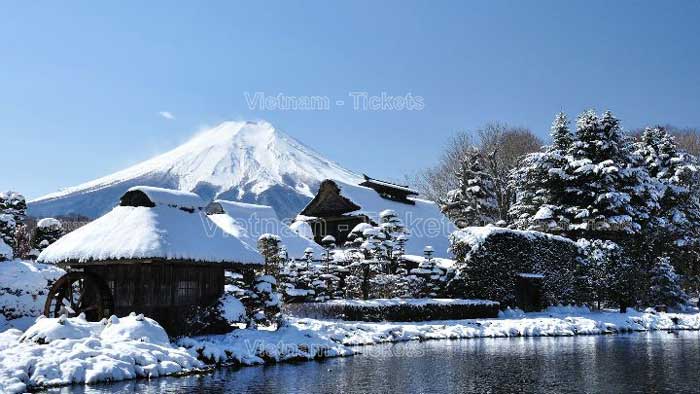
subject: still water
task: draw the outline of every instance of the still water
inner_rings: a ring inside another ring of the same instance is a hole
[[[256,393],[502,393],[519,392],[560,393],[624,393],[641,392],[700,393],[700,332],[684,332],[676,333],[658,332],[607,336],[539,338],[482,339],[416,342],[374,346],[361,348],[364,354],[353,357],[267,366],[224,369],[205,375],[125,382],[86,387],[75,386],[45,391],[60,394],[135,393],[205,393],[209,394]]]

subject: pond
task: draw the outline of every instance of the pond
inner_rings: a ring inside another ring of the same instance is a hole
[[[510,338],[426,341],[372,346],[360,348],[364,353],[354,357],[253,367],[223,369],[204,375],[136,381],[90,386],[75,386],[53,389],[44,392],[89,394],[106,393],[260,393],[402,393],[482,393],[487,392],[602,393],[642,392],[697,393],[700,389],[700,332],[657,332],[616,335],[544,338]]]

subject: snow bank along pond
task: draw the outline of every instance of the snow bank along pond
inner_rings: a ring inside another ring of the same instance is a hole
[[[219,393],[273,392],[286,393],[322,392],[327,393],[369,393],[373,392],[438,393],[527,392],[550,393],[598,393],[653,392],[697,393],[700,364],[700,333],[696,331],[667,332],[656,331],[638,333],[598,336],[554,337],[485,338],[447,341],[407,342],[361,347],[362,355],[300,363],[288,363],[254,367],[219,369],[207,374],[119,382],[86,386],[72,386],[41,391],[47,393]]]
[[[682,392],[689,383],[697,391],[697,373],[700,363],[700,313],[591,312],[587,308],[551,307],[547,311],[527,314],[508,310],[495,319],[474,319],[421,322],[354,322],[290,317],[288,324],[277,331],[241,329],[228,334],[184,338],[172,343],[158,324],[149,318],[137,314],[91,323],[81,318],[40,318],[26,330],[7,329],[0,334],[0,392],[16,393],[44,389],[50,392],[124,392],[130,390],[160,392],[192,392],[215,389],[219,392],[241,392],[250,391],[375,392],[389,388],[397,392],[423,392],[432,389],[447,392],[480,392],[493,387],[498,390],[522,386],[557,392],[601,388],[603,392],[625,391],[628,384],[660,385],[674,392]]]

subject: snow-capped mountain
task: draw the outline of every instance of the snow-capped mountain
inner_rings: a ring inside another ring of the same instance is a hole
[[[281,219],[294,217],[312,197],[321,181],[325,179],[334,179],[345,183],[356,184],[363,180],[360,176],[325,158],[315,151],[277,129],[267,122],[225,122],[196,136],[186,143],[168,152],[108,176],[50,194],[29,202],[29,213],[36,217],[48,217],[72,214],[79,214],[94,218],[103,214],[115,206],[123,193],[132,186],[141,185],[163,187],[195,192],[206,200],[223,199],[270,205]]]

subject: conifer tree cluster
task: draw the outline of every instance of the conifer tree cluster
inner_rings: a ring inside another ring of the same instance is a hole
[[[538,152],[527,155],[511,174],[511,186],[516,197],[510,211],[510,227],[526,230],[536,230],[563,235],[575,240],[583,239],[585,243],[578,290],[592,295],[596,302],[616,303],[622,308],[644,302],[658,267],[653,263],[662,257],[682,274],[683,279],[675,279],[697,289],[700,282],[700,232],[697,228],[700,221],[700,167],[696,158],[678,148],[674,138],[661,127],[647,128],[637,141],[623,131],[620,121],[609,111],[599,115],[589,110],[578,116],[573,133],[565,114],[561,113],[556,116],[551,128],[551,144]]]

